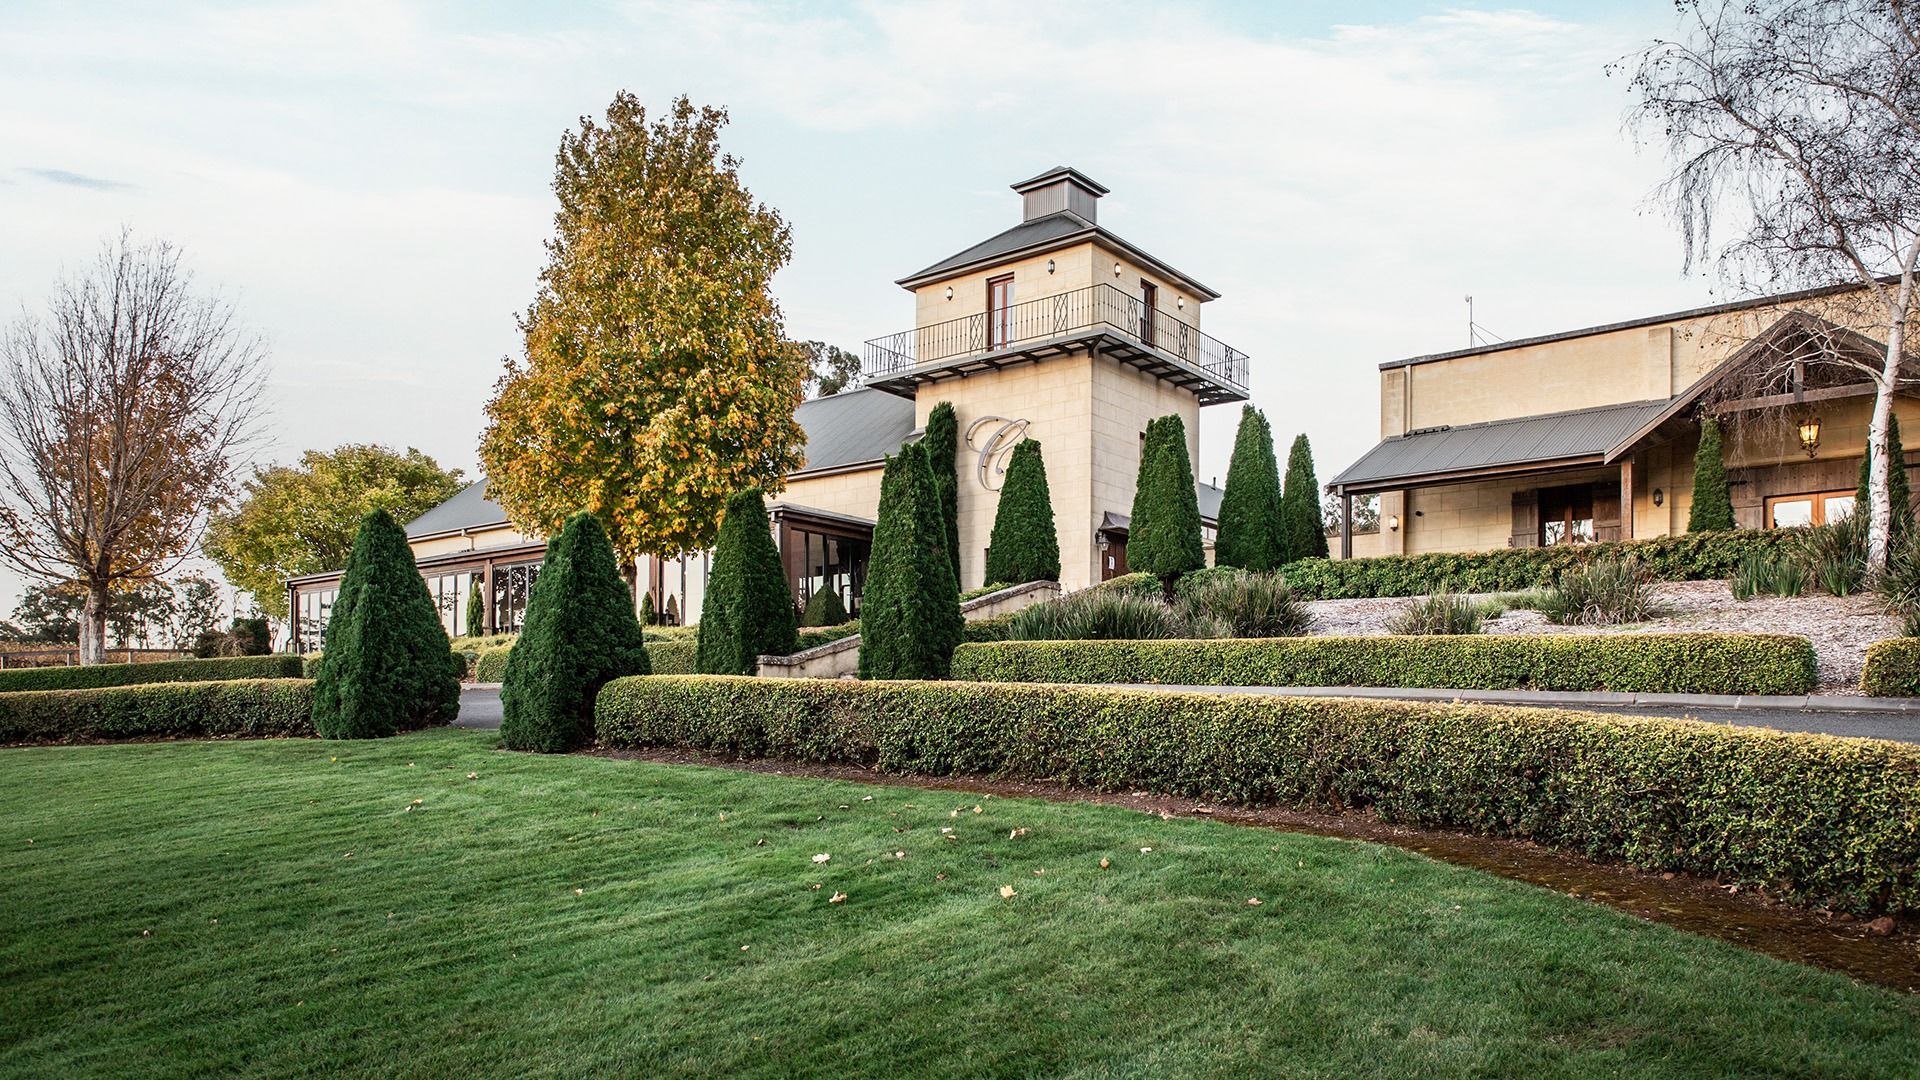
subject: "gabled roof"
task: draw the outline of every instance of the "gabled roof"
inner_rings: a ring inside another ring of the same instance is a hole
[[[895,452],[915,433],[915,408],[914,401],[874,389],[856,389],[803,402],[794,415],[806,435],[805,461],[796,474],[876,461]]]
[[[1195,485],[1200,515],[1204,523],[1217,526],[1220,508],[1224,493],[1222,488],[1202,482]],[[1104,510],[1098,532],[1127,530],[1130,525],[1130,514]]]
[[[1667,399],[1627,403],[1474,424],[1418,430],[1383,440],[1335,478],[1327,487],[1379,490],[1410,483],[1463,478],[1478,473],[1529,466],[1599,464],[1615,446],[1669,406]]]
[[[502,526],[508,524],[508,517],[499,505],[486,498],[485,491],[486,480],[482,478],[469,484],[447,500],[405,525],[405,533],[409,539],[470,529]]]
[[[1885,361],[1886,345],[1859,333],[1803,311],[1793,311],[1782,316],[1670,401],[1662,411],[1648,419],[1608,452],[1605,460],[1610,463],[1633,451],[1643,440],[1689,413],[1704,396],[1752,365],[1765,364],[1780,376],[1780,367],[1797,359],[1830,368],[1832,363],[1821,365],[1820,361],[1839,353],[1848,361],[1876,366]]]
[[[1063,178],[1070,178],[1089,190],[1099,195],[1109,194],[1111,190],[1077,169],[1064,165],[1057,165],[1027,180],[1010,185],[1013,191],[1023,193]]]
[[[1069,210],[1062,210],[1015,226],[895,282],[908,290],[934,281],[1091,240],[1097,240],[1176,281],[1207,299],[1218,299],[1220,294],[1163,262],[1103,227],[1090,222]]]

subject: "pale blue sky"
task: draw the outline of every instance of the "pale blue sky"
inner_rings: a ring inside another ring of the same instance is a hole
[[[37,306],[52,279],[124,224],[181,245],[203,283],[223,289],[273,348],[271,460],[352,440],[415,446],[472,471],[481,406],[516,340],[513,316],[529,302],[550,222],[550,165],[560,131],[625,87],[656,107],[683,91],[733,112],[726,139],[751,189],[793,223],[796,258],[775,284],[792,334],[848,346],[912,324],[911,300],[892,280],[1016,222],[1019,202],[1006,184],[1068,162],[1110,186],[1101,222],[1225,294],[1205,314],[1208,332],[1252,354],[1254,396],[1284,440],[1306,430],[1325,480],[1376,440],[1378,362],[1466,344],[1464,294],[1475,294],[1480,323],[1511,338],[1708,302],[1712,282],[1682,279],[1675,231],[1644,203],[1661,164],[1657,152],[1638,153],[1620,126],[1624,88],[1603,66],[1672,24],[1670,5],[1172,4],[905,4],[615,3],[587,6],[367,3],[54,5],[15,2],[0,20],[0,307]],[[1224,475],[1236,408],[1206,411],[1200,473]],[[18,583],[0,581],[0,614],[12,607]]]

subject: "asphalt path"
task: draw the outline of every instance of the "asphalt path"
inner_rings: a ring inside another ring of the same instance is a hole
[[[1842,709],[1779,709],[1757,708],[1723,709],[1597,706],[1540,703],[1544,707],[1625,715],[1674,718],[1687,717],[1709,722],[1792,731],[1920,743],[1920,719],[1892,714],[1847,711]],[[482,730],[498,729],[502,720],[498,687],[469,687],[462,690],[460,712],[454,726]],[[1282,692],[1269,688],[1236,688],[1230,692],[1277,694]]]

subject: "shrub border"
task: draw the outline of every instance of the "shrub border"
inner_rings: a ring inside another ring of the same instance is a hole
[[[296,654],[262,655],[189,659],[145,663],[29,668],[0,671],[0,692],[16,692],[89,689],[160,683],[252,679],[298,678],[302,676],[303,660]]]
[[[1920,638],[1902,637],[1881,640],[1870,645],[1865,655],[1860,684],[1862,692],[1870,696],[1891,697],[1920,697]]]
[[[616,680],[603,688],[596,707],[597,738],[607,748],[663,747],[815,763],[847,763],[910,775],[976,774],[1112,790],[1142,789],[1187,797],[1336,811],[1370,809],[1386,820],[1523,838],[1582,854],[1771,888],[1800,902],[1853,910],[1920,911],[1920,746],[1696,722],[1489,705],[1168,693],[1063,686],[653,676]]]
[[[962,644],[954,655],[953,678],[993,682],[1352,687],[1796,695],[1807,694],[1816,687],[1817,656],[1806,637],[1728,633],[1590,634],[1381,636],[1146,641],[1009,641]]]
[[[0,744],[46,744],[146,738],[248,738],[313,736],[312,713],[313,683],[307,679],[281,678],[158,683],[83,689],[0,692]]]

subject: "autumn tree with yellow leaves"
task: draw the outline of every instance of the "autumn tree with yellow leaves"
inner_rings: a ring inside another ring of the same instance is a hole
[[[621,556],[682,554],[711,546],[729,494],[757,486],[776,491],[801,459],[802,433],[793,416],[810,372],[805,352],[788,340],[769,283],[791,255],[791,231],[774,209],[754,201],[717,139],[728,118],[724,109],[694,106],[684,95],[652,122],[637,99],[623,90],[599,123],[587,117],[562,137],[553,185],[560,204],[538,294],[522,320],[525,357],[509,363],[490,403],[480,451],[493,497],[521,529],[551,534],[576,510],[598,516]]]

